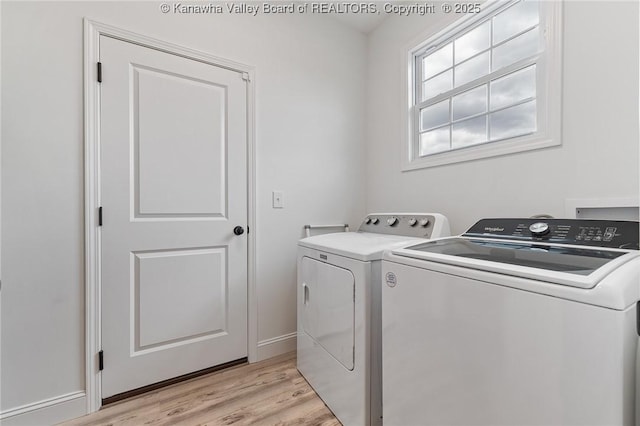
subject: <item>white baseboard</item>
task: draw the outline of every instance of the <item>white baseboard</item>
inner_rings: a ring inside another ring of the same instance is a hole
[[[258,342],[257,353],[257,361],[261,361],[275,356],[296,350],[296,342],[297,332],[294,332]]]
[[[86,395],[84,391],[81,392],[75,392],[21,406],[19,407],[7,410],[0,413],[0,423],[4,426],[17,426],[50,425],[55,424],[82,416],[86,414]]]

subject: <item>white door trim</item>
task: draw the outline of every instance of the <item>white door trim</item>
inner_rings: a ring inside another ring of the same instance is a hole
[[[98,208],[101,202],[100,185],[100,93],[97,78],[97,63],[100,57],[99,44],[99,37],[103,35],[224,68],[244,73],[248,77],[247,88],[247,169],[248,247],[247,284],[248,310],[248,361],[254,363],[257,359],[258,346],[257,327],[257,297],[255,277],[255,249],[256,245],[255,208],[255,71],[253,67],[221,58],[199,51],[84,18],[84,79],[85,193],[85,330],[85,341],[87,413],[96,412],[101,406],[101,374],[98,370],[98,353],[101,349],[101,248],[101,229],[98,225]]]

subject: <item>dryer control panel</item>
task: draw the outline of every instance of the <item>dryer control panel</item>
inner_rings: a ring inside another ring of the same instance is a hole
[[[371,214],[366,217],[358,229],[359,232],[365,232],[394,235],[425,238],[431,238],[435,229],[440,230],[443,226],[443,222],[447,220],[441,214],[433,214],[413,213],[393,214],[380,213],[378,214]],[[437,231],[440,235],[432,236],[434,238],[443,236],[448,236],[448,221],[446,224],[447,233],[444,235]]]
[[[470,237],[488,237],[504,239],[531,241],[541,241],[553,243],[639,250],[639,222],[625,221],[566,219],[543,219],[529,218],[525,219],[501,218],[495,219],[483,219],[476,223],[463,235]]]

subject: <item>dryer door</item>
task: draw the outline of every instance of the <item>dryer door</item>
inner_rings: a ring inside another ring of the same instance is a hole
[[[351,271],[304,256],[301,263],[302,277],[303,305],[301,310],[303,330],[346,368],[350,370],[354,369],[354,302],[355,278]]]

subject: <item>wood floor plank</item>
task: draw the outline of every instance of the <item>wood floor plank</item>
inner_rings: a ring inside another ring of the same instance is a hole
[[[196,422],[213,421],[218,424],[242,424],[248,422],[262,405],[263,409],[272,410],[278,408],[270,403],[286,395],[288,396],[300,390],[300,386],[296,386],[292,381],[293,376],[298,374],[293,366],[284,371],[277,371],[273,376],[264,376],[250,385],[221,395],[217,395],[215,399],[209,401],[205,404],[197,404],[191,409],[172,419],[181,423],[188,420]]]
[[[294,353],[253,364],[241,366],[214,373],[177,384],[133,398],[115,403],[100,411],[103,416],[96,419],[99,423],[77,423],[83,425],[99,425],[112,422],[116,424],[131,416],[133,411],[137,417],[143,417],[164,407],[182,398],[190,399],[194,395],[210,395],[227,392],[230,388],[243,386],[255,379],[255,375],[260,376],[271,374],[281,368],[283,363],[289,361],[295,364]]]
[[[181,425],[189,426],[220,425],[251,425],[262,426],[298,425],[341,426],[339,422],[296,369],[295,351],[259,363],[236,366],[176,384],[109,405],[97,412],[62,424],[64,426],[138,426],[143,425],[158,426]]]

